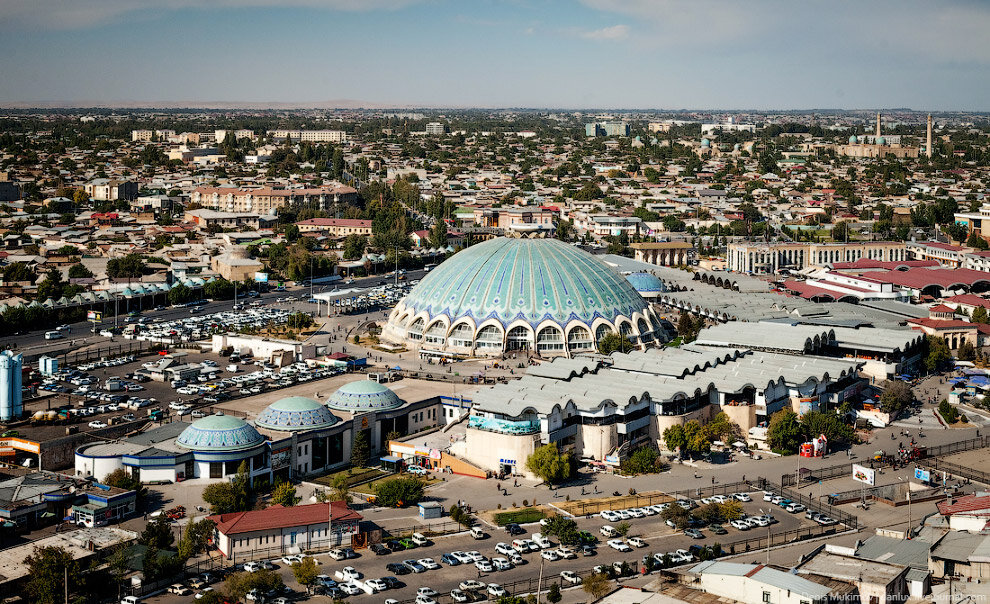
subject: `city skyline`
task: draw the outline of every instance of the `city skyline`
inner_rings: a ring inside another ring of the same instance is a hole
[[[151,9],[134,0],[91,0],[67,6],[54,0],[11,0],[0,5],[0,66],[6,75],[0,105],[41,105],[198,106],[214,103],[247,106],[441,107],[511,107],[637,109],[780,109],[908,107],[921,111],[986,111],[990,80],[990,41],[980,34],[990,25],[990,3],[959,0],[933,6],[917,1],[834,5],[818,1],[796,5],[770,0],[742,4],[717,0],[700,5],[682,0],[491,1],[458,3],[442,0],[220,0],[164,0]]]

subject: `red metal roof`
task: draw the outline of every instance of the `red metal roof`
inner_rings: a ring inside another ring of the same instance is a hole
[[[877,280],[916,289],[921,289],[932,286],[937,286],[945,288],[953,286],[971,286],[981,281],[990,283],[990,273],[976,270],[963,268],[947,269],[912,268],[905,271],[891,271],[884,273],[872,273],[871,277]]]
[[[353,227],[369,228],[373,225],[371,220],[357,219],[315,218],[297,222],[296,225],[332,227],[330,226]]]
[[[930,312],[939,313],[947,313],[951,314],[955,312],[954,309],[943,304],[940,304],[930,308]]]
[[[277,505],[261,510],[216,515],[208,517],[214,521],[219,532],[228,535],[286,528],[308,526],[328,522],[356,522],[361,520],[363,516],[350,509],[342,500],[329,503],[321,503],[288,507]]]
[[[937,506],[941,515],[950,515],[958,513],[975,512],[982,512],[977,515],[990,515],[990,496],[973,494],[963,496],[951,502],[943,501],[938,502]]]
[[[944,299],[945,302],[949,302],[976,307],[990,308],[990,301],[975,294],[961,294]]]

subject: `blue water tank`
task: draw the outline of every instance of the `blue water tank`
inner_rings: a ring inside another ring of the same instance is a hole
[[[0,352],[0,421],[7,421],[20,418],[23,412],[21,375],[23,358],[22,354],[14,354],[11,350]]]

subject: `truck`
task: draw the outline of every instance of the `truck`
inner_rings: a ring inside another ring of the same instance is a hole
[[[109,392],[116,392],[120,391],[124,389],[123,385],[123,381],[117,376],[107,378],[104,385],[104,389]]]

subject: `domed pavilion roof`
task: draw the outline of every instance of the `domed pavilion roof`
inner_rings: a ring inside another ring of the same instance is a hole
[[[652,274],[644,272],[637,272],[626,275],[627,281],[642,295],[661,293],[667,291],[667,289],[660,280],[659,278]]]
[[[294,431],[324,428],[336,425],[340,420],[327,407],[316,400],[298,395],[277,400],[264,409],[254,422],[257,426],[268,429],[282,431]]]
[[[194,422],[183,431],[176,440],[177,445],[186,449],[198,451],[236,451],[250,449],[265,442],[265,438],[251,425],[241,418],[218,413],[200,419]]]
[[[520,319],[534,327],[547,320],[552,320],[563,326],[575,320],[591,325],[597,317],[613,322],[618,316],[632,317],[635,312],[644,312],[649,305],[620,274],[591,254],[557,239],[499,237],[467,248],[451,257],[425,276],[400,303],[404,314],[424,312],[432,318],[445,314],[452,324],[466,316],[478,324],[493,318],[504,326]]]
[[[372,380],[358,380],[341,386],[330,398],[326,403],[329,408],[355,413],[396,409],[404,403],[390,388]]]

